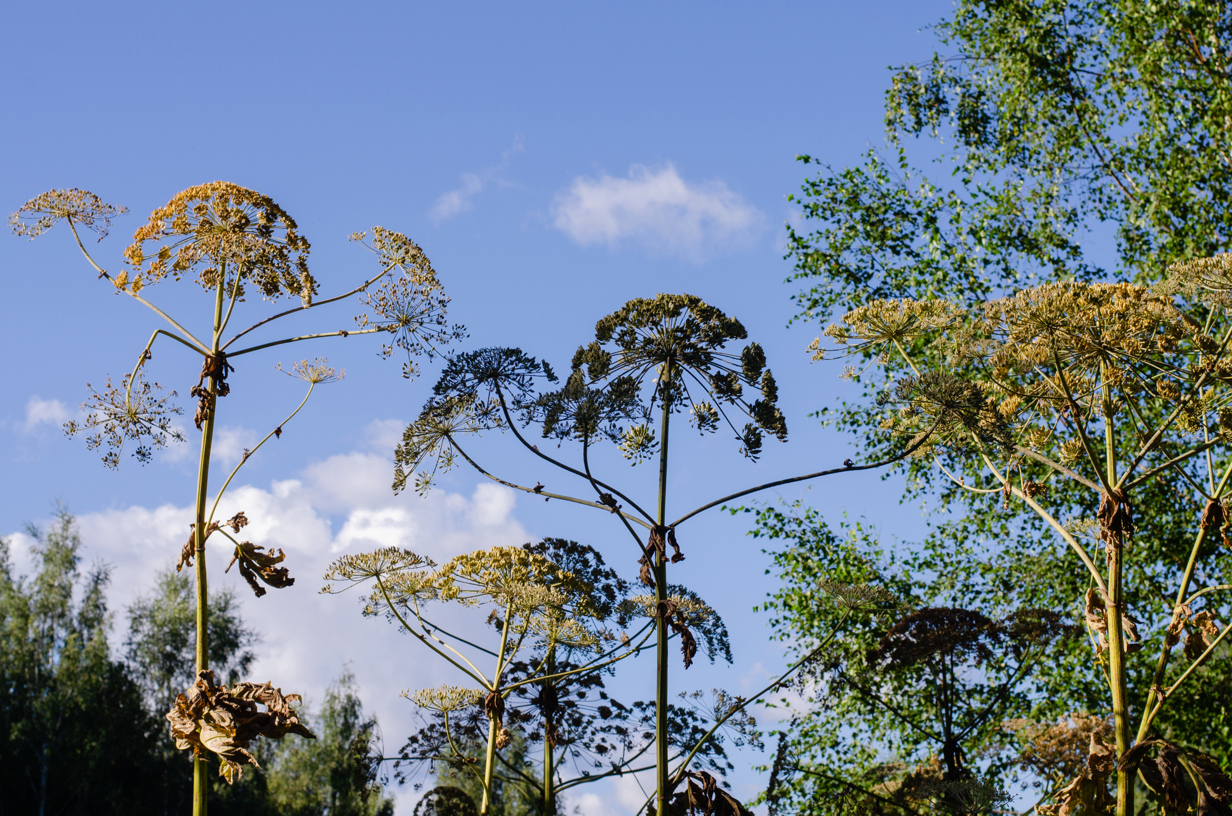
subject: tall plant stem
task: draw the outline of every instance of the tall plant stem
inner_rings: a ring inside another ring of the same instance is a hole
[[[483,795],[480,816],[488,816],[491,806],[491,796],[494,768],[496,760],[497,718],[489,712],[489,731],[486,749],[485,766],[483,781]],[[498,694],[500,690],[502,673],[504,668],[510,621],[514,611],[506,607],[500,646],[498,650],[496,668],[490,693]]]
[[[208,593],[205,544],[208,535],[206,513],[209,471],[217,394],[219,384],[211,377],[207,385],[208,405],[202,424],[202,438],[197,478],[194,531],[195,545],[196,609],[196,636],[195,665],[198,673],[208,669]],[[196,758],[194,762],[193,816],[207,816],[209,790],[208,762],[205,758]],[[213,336],[211,350],[215,356],[218,352],[224,293],[225,265],[217,283]]]
[[[1120,533],[1107,530],[1106,534],[1107,562],[1107,585],[1106,614],[1109,648],[1109,681],[1112,698],[1116,747],[1118,758],[1129,750],[1131,741],[1126,676],[1126,658],[1122,622],[1124,606],[1123,579],[1123,541]],[[1104,363],[1101,360],[1102,410],[1105,429],[1105,471],[1103,485],[1118,484],[1113,406]],[[1117,766],[1117,816],[1133,816],[1133,800],[1134,772],[1132,768]],[[1110,490],[1106,500],[1119,502],[1122,498]]]
[[[549,738],[549,734],[555,733],[552,727],[551,718],[555,716],[555,711],[545,708],[544,736],[543,804],[543,816],[556,816],[556,793],[554,787],[554,749],[553,740]],[[555,643],[549,646],[544,670],[549,675],[555,672]],[[541,698],[546,694],[548,682],[544,682]]]
[[[655,548],[654,558],[657,628],[656,654],[657,658],[655,723],[656,738],[656,811],[659,816],[667,816],[670,793],[670,776],[668,742],[668,729],[669,687],[668,683],[669,661],[668,642],[670,633],[663,612],[667,595],[667,564],[664,544]],[[672,382],[674,375],[674,362],[670,358],[665,364],[663,374],[663,402],[661,420],[661,442],[658,481],[658,493],[656,523],[661,529],[665,525],[670,415],[671,404],[674,397]]]

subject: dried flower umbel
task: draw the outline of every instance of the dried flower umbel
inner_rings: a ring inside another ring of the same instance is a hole
[[[113,275],[97,263],[80,239],[79,226],[105,236],[112,218],[126,212],[83,190],[57,190],[33,198],[9,219],[16,234],[33,238],[60,222],[66,223],[98,277],[158,316],[160,322],[120,385],[93,392],[85,421],[66,424],[69,435],[86,430],[89,448],[107,447],[103,463],[116,468],[125,442],[136,442],[135,456],[142,462],[150,461],[153,451],[184,435],[171,418],[180,411],[143,376],[160,336],[190,349],[200,360],[178,376],[195,380],[188,393],[197,403],[192,422],[201,435],[195,507],[189,539],[180,551],[178,567],[192,566],[197,579],[196,669],[207,673],[208,647],[205,544],[215,532],[230,541],[232,561],[257,595],[294,585],[281,550],[235,538],[243,524],[215,520],[227,488],[245,463],[272,439],[279,439],[318,385],[336,381],[343,376],[322,359],[294,364],[291,374],[308,385],[303,400],[254,447],[248,450],[220,486],[209,481],[219,401],[238,389],[236,373],[248,354],[305,340],[385,332],[397,334],[397,344],[410,355],[429,354],[462,335],[461,329],[444,324],[445,296],[422,250],[398,233],[376,227],[372,244],[382,268],[350,291],[324,299],[318,298],[318,283],[308,267],[310,246],[292,217],[268,196],[232,183],[219,181],[185,189],[151,214],[124,253],[125,268]],[[239,348],[237,342],[287,316],[367,293],[370,304],[384,316],[378,320],[360,314],[358,330],[341,329],[270,339]],[[179,321],[145,297],[153,284],[190,277],[210,293],[209,320]],[[300,305],[260,318],[238,332],[228,332],[233,318],[245,312],[244,304],[254,286],[264,300],[295,297]],[[194,816],[206,814],[207,786],[204,763],[197,762],[194,774]],[[189,701],[194,707],[219,695],[209,685]],[[203,323],[212,327],[200,338],[184,326]]]

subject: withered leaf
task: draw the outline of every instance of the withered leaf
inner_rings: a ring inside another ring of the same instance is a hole
[[[301,702],[298,694],[284,695],[269,682],[261,684],[241,682],[229,687],[215,685],[212,671],[202,671],[189,689],[177,696],[172,708],[166,715],[177,748],[184,750],[191,749],[196,757],[203,757],[208,750],[220,757],[220,773],[230,785],[241,775],[244,765],[260,766],[249,749],[252,740],[259,736],[271,739],[280,739],[290,733],[314,739],[315,735],[299,721],[297,713],[291,704]]]
[[[285,588],[293,585],[295,581],[286,567],[275,566],[285,559],[285,553],[280,549],[273,549],[263,553],[264,547],[247,542],[242,542],[236,548],[225,572],[229,572],[230,568],[238,562],[240,572],[252,589],[257,597],[265,595],[267,590],[258,582],[258,578],[267,585],[276,588]]]
[[[1092,732],[1086,765],[1077,777],[1054,795],[1054,804],[1037,807],[1038,812],[1044,816],[1086,816],[1090,814],[1110,813],[1115,806],[1115,800],[1108,792],[1108,778],[1116,767],[1115,749],[1096,732]]]
[[[682,781],[686,784],[683,790],[674,794],[669,802],[670,816],[753,816],[752,812],[728,792],[721,788],[716,778],[704,771],[694,772],[689,771],[676,784],[677,788]],[[654,814],[653,804],[649,811]]]
[[[1186,623],[1187,633],[1184,650],[1185,656],[1190,660],[1197,660],[1210,647],[1211,643],[1219,634],[1219,628],[1214,621],[1213,613],[1208,610],[1204,610],[1193,615]]]

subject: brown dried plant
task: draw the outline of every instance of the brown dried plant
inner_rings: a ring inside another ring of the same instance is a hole
[[[82,190],[55,190],[31,199],[9,218],[15,234],[35,238],[60,221],[66,222],[85,258],[103,280],[156,314],[161,321],[121,384],[92,392],[85,421],[66,424],[69,435],[85,430],[89,448],[107,447],[103,462],[115,469],[126,441],[136,441],[135,457],[144,464],[155,450],[184,436],[170,419],[180,411],[142,375],[156,340],[163,336],[191,350],[201,361],[189,370],[196,379],[188,394],[197,401],[193,422],[201,434],[194,517],[188,542],[182,547],[177,568],[194,567],[197,586],[196,670],[208,676],[206,540],[216,532],[230,541],[231,560],[259,598],[270,588],[287,588],[294,584],[282,552],[233,537],[248,520],[242,512],[227,522],[215,521],[222,497],[239,471],[271,438],[279,439],[318,385],[337,381],[342,375],[322,360],[296,362],[290,374],[308,384],[304,399],[243,457],[220,485],[211,486],[212,443],[217,423],[218,400],[232,393],[237,360],[254,352],[311,339],[381,333],[397,335],[393,342],[411,356],[434,353],[464,333],[443,321],[447,300],[423,251],[401,234],[377,227],[371,247],[381,264],[380,270],[351,290],[323,300],[317,299],[318,283],[308,267],[310,246],[289,214],[268,196],[232,183],[218,181],[185,189],[153,212],[124,253],[126,268],[113,275],[97,263],[80,239],[79,225],[105,236],[112,218],[126,211]],[[374,312],[357,316],[361,328],[288,336],[232,350],[237,341],[289,315],[368,293],[366,303]],[[201,338],[144,296],[150,285],[187,276],[210,292],[210,333]],[[227,338],[227,331],[251,285],[269,302],[285,295],[299,299],[299,305],[259,319]],[[217,691],[203,679],[201,689],[187,697],[192,719],[207,715],[196,709],[249,691]],[[196,762],[194,776],[194,815],[205,815],[207,784],[204,762]]]

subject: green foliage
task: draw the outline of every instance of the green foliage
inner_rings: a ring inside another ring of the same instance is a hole
[[[873,373],[848,371],[865,386],[868,399],[822,415],[881,453],[899,451],[942,418],[935,455],[907,463],[908,497],[929,504],[930,530],[910,559],[926,603],[985,609],[1044,608],[1078,621],[1090,577],[1073,569],[1075,551],[1003,481],[964,464],[964,451],[955,443],[981,429],[990,452],[1016,424],[1034,416],[1035,436],[1015,435],[1015,442],[1071,468],[1086,453],[1069,425],[1048,426],[1060,409],[1029,386],[1061,387],[1028,361],[1030,340],[1020,349],[1014,396],[998,391],[999,371],[984,371],[936,340],[952,330],[949,321],[912,313],[897,299],[909,299],[912,309],[937,311],[937,298],[965,307],[1042,282],[1111,278],[1158,282],[1168,265],[1228,249],[1232,171],[1223,153],[1230,96],[1225,57],[1232,16],[1223,2],[1145,4],[1107,0],[959,0],[951,17],[936,27],[945,52],[927,64],[897,68],[886,101],[889,155],[871,153],[854,169],[820,169],[798,196],[807,224],[789,232],[801,319],[822,319],[867,306],[864,336],[888,342],[858,351],[868,362],[888,348]],[[1212,486],[1199,462],[1190,459],[1133,488],[1134,544],[1124,566],[1125,598],[1142,633],[1158,634],[1172,624],[1172,600]],[[1158,400],[1128,399],[1141,415],[1116,402],[1121,450],[1133,452],[1141,442],[1130,428],[1154,429],[1177,405],[1169,385],[1184,384],[1186,375],[1165,369],[1150,373],[1132,332],[1111,325],[1065,365],[1085,359],[1086,376],[1075,375],[1072,392],[1089,407],[1099,360],[1113,361]],[[1035,674],[1033,725],[1015,732],[1041,735],[1072,712],[1106,712],[1106,681],[1092,664],[1090,645],[1060,643],[1047,672]],[[1229,709],[1217,690],[1229,684],[1227,661],[1217,659],[1189,677],[1191,702],[1171,707],[1166,728],[1174,738],[1229,757]],[[1026,456],[1004,474],[1078,537],[1092,531],[1096,509],[1089,486],[1058,476],[1046,480],[1041,463]],[[1209,331],[1206,309],[1222,307],[1226,259],[1193,262],[1186,281],[1168,290],[1197,300],[1188,336]],[[1209,538],[1197,551],[1196,587],[1219,585],[1226,558]],[[1127,654],[1132,703],[1143,702],[1158,652]],[[1214,426],[1219,406],[1205,400],[1180,412],[1177,422],[1189,429]],[[1043,340],[1096,303],[1059,311],[1054,300],[1046,321],[1031,329]],[[844,555],[817,551],[816,576],[844,564]],[[1093,252],[1107,228],[1117,233],[1114,259]],[[1215,617],[1228,618],[1228,601],[1218,593],[1205,596]],[[1098,397],[1089,429],[1102,452]],[[813,750],[804,737],[788,741],[806,756]],[[802,606],[783,612],[789,622],[808,616]],[[1165,440],[1156,454],[1182,453]],[[820,727],[827,715],[815,714],[805,727]],[[936,162],[932,179],[915,168]],[[830,767],[859,767],[839,756]]]
[[[134,600],[128,607],[129,630],[125,643],[125,662],[132,668],[134,678],[141,686],[152,714],[160,717],[170,710],[174,698],[196,680],[193,665],[195,642],[196,599],[190,575],[169,568],[157,575],[152,592]],[[260,641],[259,633],[243,625],[235,592],[225,588],[214,593],[209,601],[210,663],[222,681],[231,685],[246,675],[256,656],[249,649]]]
[[[301,717],[312,724],[317,740],[284,740],[267,744],[260,760],[269,767],[266,773],[270,799],[277,812],[289,816],[393,816],[393,802],[384,796],[376,779],[370,751],[376,738],[376,720],[365,717],[353,674],[346,670],[327,690],[319,714]]]
[[[152,812],[157,801],[141,760],[150,755],[154,742],[153,728],[143,709],[140,688],[109,655],[108,634],[111,619],[106,606],[107,568],[98,565],[83,575],[80,568],[82,544],[71,515],[61,507],[53,526],[46,531],[30,528],[37,573],[26,579],[13,574],[8,544],[0,540],[0,783],[6,812],[78,814]]]

